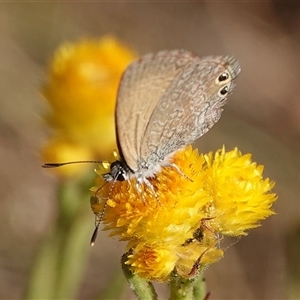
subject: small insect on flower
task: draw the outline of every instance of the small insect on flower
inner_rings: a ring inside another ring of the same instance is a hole
[[[110,171],[104,174],[103,178],[105,182],[113,182],[111,189],[119,182],[126,181],[134,183],[134,187],[141,196],[141,202],[143,206],[144,192],[149,193],[156,199],[156,205],[161,203],[162,192],[158,194],[150,180],[155,180],[156,175],[165,167],[172,169],[188,180],[189,176],[183,172],[173,159],[175,153],[189,145],[208,131],[219,119],[228,96],[235,86],[234,81],[240,72],[240,66],[234,58],[225,56],[207,57],[201,58],[186,50],[170,50],[146,55],[131,64],[124,72],[119,87],[115,112],[116,130],[118,149],[121,158],[110,164]],[[94,244],[99,225],[102,220],[107,203],[107,199],[100,213],[96,213],[96,228],[92,240]],[[56,167],[71,163],[48,163],[43,167]],[[93,196],[97,198],[97,191]],[[110,190],[108,198],[112,195]]]

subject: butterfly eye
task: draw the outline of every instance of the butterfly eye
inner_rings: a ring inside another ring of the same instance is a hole
[[[221,76],[220,74],[218,78],[219,82],[222,82],[228,79],[229,78],[229,74],[226,72],[222,73]]]
[[[228,86],[223,87],[220,91],[219,89],[218,95],[219,93],[219,96],[224,96],[228,93],[229,89]]]

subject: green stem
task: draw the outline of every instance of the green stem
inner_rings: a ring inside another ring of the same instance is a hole
[[[57,259],[58,263],[57,268],[58,268],[56,285],[55,290],[55,296],[57,299],[76,298],[85,265],[88,258],[89,248],[89,241],[91,230],[90,222],[92,216],[89,209],[88,202],[83,200],[89,200],[88,190],[83,182],[75,182],[74,181],[65,183],[61,188],[60,195],[60,210],[61,214],[57,226],[58,231],[61,230],[62,240],[61,240],[59,257]]]
[[[34,266],[32,272],[26,294],[26,299],[75,299],[80,286],[80,282],[89,252],[89,241],[91,229],[91,220],[92,216],[88,204],[89,195],[87,181],[70,181],[62,182],[59,188],[58,198],[59,202],[59,215],[53,231],[51,235],[46,237],[40,249]]]
[[[170,300],[201,300],[205,299],[206,292],[205,289],[205,282],[203,279],[202,274],[200,274],[196,277],[192,279],[187,279],[180,276],[176,273],[174,272],[170,282]]]
[[[203,274],[200,274],[196,279],[195,285],[194,288],[194,299],[197,300],[201,300],[205,299],[207,293],[206,290],[206,286],[205,277],[204,279]]]

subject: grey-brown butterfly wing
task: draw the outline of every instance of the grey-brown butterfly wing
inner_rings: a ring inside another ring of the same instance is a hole
[[[193,60],[195,56],[193,53],[183,50],[172,50],[170,51],[162,51],[155,54],[149,54],[134,62],[127,68],[122,77],[119,88],[116,109],[116,128],[119,150],[127,165],[135,172],[138,168],[137,160],[139,156],[142,141],[146,128],[155,108],[168,88],[173,82],[174,79],[189,62]]]
[[[157,104],[148,124],[144,134],[139,155],[140,160],[145,162],[150,168],[154,164],[165,159],[167,155],[191,143],[204,134],[219,120],[222,111],[222,107],[226,102],[227,97],[234,87],[234,80],[240,71],[239,63],[232,58],[219,56],[221,57],[208,57],[202,58],[196,57],[191,61],[174,77],[172,82],[165,91]]]

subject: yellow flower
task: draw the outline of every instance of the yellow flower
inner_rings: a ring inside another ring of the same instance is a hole
[[[149,274],[151,274],[151,280],[160,280],[163,278],[167,278],[173,270],[177,260],[178,260],[176,253],[174,249],[170,249],[166,246],[161,245],[161,246],[152,247],[148,246],[143,247],[140,251],[137,251],[133,254],[128,254],[128,261],[126,262],[136,274],[143,278],[149,278]]]
[[[182,174],[172,166],[164,167],[161,172],[149,180],[156,192],[156,196],[145,184],[142,192],[136,191],[136,179],[120,182],[111,182],[105,183],[100,176],[97,180],[96,185],[92,189],[92,209],[98,218],[102,215],[104,206],[106,206],[102,221],[105,225],[105,229],[110,231],[110,235],[118,235],[121,240],[128,241],[127,248],[129,252],[127,263],[135,273],[149,280],[166,281],[174,269],[182,276],[188,278],[195,276],[199,270],[214,262],[218,261],[223,255],[221,244],[222,235],[240,236],[245,235],[247,230],[257,227],[259,221],[274,213],[270,210],[272,203],[276,200],[276,195],[269,192],[275,184],[266,179],[262,178],[262,166],[258,166],[250,161],[250,155],[243,155],[236,149],[226,152],[224,148],[214,154],[200,155],[190,146],[177,152],[173,157],[172,162],[178,166]],[[103,173],[102,169],[99,174]]]
[[[259,220],[264,219],[275,213],[270,210],[273,202],[277,199],[275,194],[268,192],[274,187],[274,183],[268,179],[262,179],[263,167],[252,162],[250,154],[244,155],[236,148],[226,154],[224,146],[223,149],[219,150],[214,154],[210,153],[204,156],[206,162],[204,168],[206,173],[207,179],[204,189],[212,196],[213,201],[211,206],[209,207],[210,225],[214,230],[225,235],[236,236],[246,235],[248,230],[259,226]]]
[[[98,40],[83,40],[76,43],[66,43],[58,49],[49,65],[47,78],[42,90],[44,97],[50,105],[51,110],[46,117],[47,122],[53,130],[53,136],[43,148],[42,155],[47,162],[59,162],[70,161],[71,159],[78,160],[106,159],[111,152],[111,149],[116,147],[114,121],[114,110],[118,87],[121,76],[126,67],[135,57],[134,52],[111,36],[106,36]],[[71,167],[57,168],[58,172],[68,175]],[[73,173],[84,165],[73,167]]]

